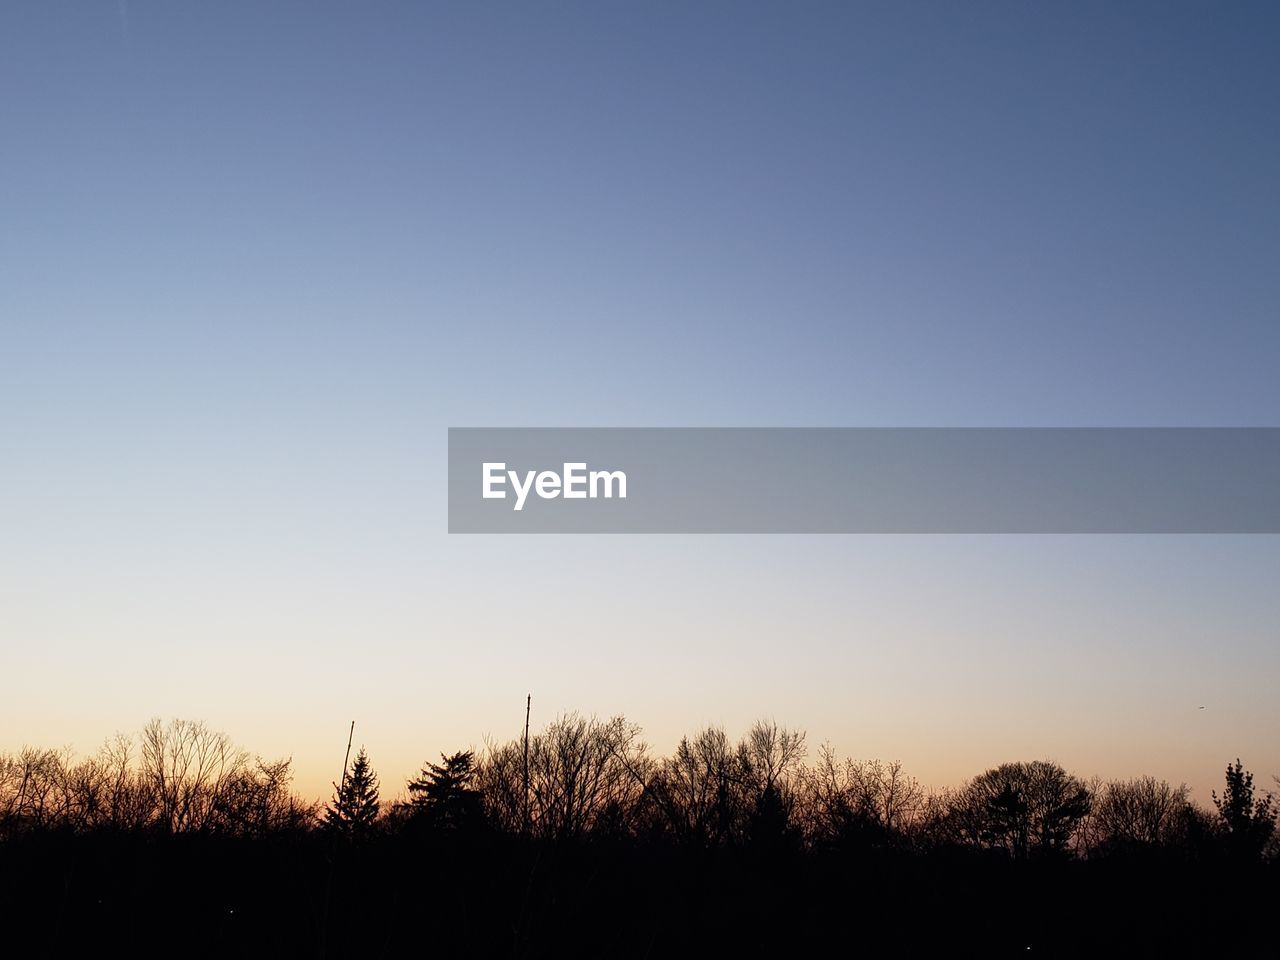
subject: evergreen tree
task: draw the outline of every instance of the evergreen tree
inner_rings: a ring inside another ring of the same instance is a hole
[[[460,751],[450,756],[441,755],[443,764],[428,763],[423,769],[421,775],[408,784],[414,816],[420,823],[442,829],[457,829],[471,827],[479,823],[482,814],[481,793],[473,785],[477,774],[474,753],[470,751]]]
[[[1238,757],[1234,765],[1228,764],[1226,771],[1226,786],[1221,798],[1214,791],[1212,798],[1227,836],[1229,846],[1232,852],[1250,860],[1260,857],[1275,828],[1274,798],[1271,794],[1255,799],[1252,773],[1243,769],[1241,761]]]
[[[342,784],[335,784],[335,797],[326,809],[324,820],[326,828],[339,835],[354,839],[364,838],[371,834],[376,824],[379,812],[378,779],[372,769],[364,747],[362,746],[349,773]]]

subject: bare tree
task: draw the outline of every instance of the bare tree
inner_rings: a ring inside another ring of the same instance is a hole
[[[664,830],[679,844],[698,847],[716,847],[740,842],[748,838],[777,840],[791,836],[796,828],[795,814],[805,751],[805,733],[785,729],[770,721],[758,721],[738,744],[732,746],[723,728],[709,726],[691,738],[682,738],[673,756],[656,764],[649,786],[652,808]]]
[[[318,805],[301,801],[289,790],[292,779],[291,759],[265,761],[259,758],[253,766],[244,768],[224,781],[212,812],[211,824],[214,829],[236,835],[257,837],[305,829],[316,820]]]
[[[570,713],[553,721],[546,730],[530,741],[529,764],[530,804],[535,831],[546,837],[565,839],[578,836],[595,826],[606,810],[625,813],[639,795],[639,788],[632,770],[641,763],[646,747],[640,739],[640,728],[619,715],[604,722]]]
[[[695,846],[718,846],[731,840],[738,815],[738,781],[737,756],[722,728],[709,726],[691,739],[682,738],[673,756],[660,762],[651,787],[666,825],[679,844]]]
[[[13,834],[29,830],[42,829],[65,820],[68,808],[67,771],[69,752],[64,750],[42,749],[25,747],[15,756],[7,757],[0,764],[0,814],[7,833]]]
[[[805,772],[805,822],[811,841],[822,844],[854,842],[875,845],[887,843],[914,825],[924,806],[925,792],[917,780],[905,773],[900,762],[858,761],[846,758],[842,764],[829,744],[821,748],[817,765]]]
[[[756,721],[738,747],[738,773],[744,796],[747,819],[744,826],[746,836],[762,850],[798,843],[801,837],[795,818],[803,760],[806,752],[804,733],[781,728],[774,721]]]
[[[203,722],[175,719],[166,725],[153,718],[142,731],[141,774],[152,793],[155,822],[163,830],[173,833],[204,829],[211,826],[222,795],[227,786],[243,776],[248,762],[248,754],[236,748],[227,735],[210,730]]]
[[[524,745],[522,740],[490,747],[477,772],[477,784],[484,794],[485,810],[491,821],[508,829],[519,829],[528,809],[528,826],[535,836],[558,840],[572,839],[608,825],[615,830],[633,821],[634,809],[645,793],[650,766],[639,727],[619,716],[603,721],[572,713],[556,718],[545,730],[530,738],[528,746],[528,795],[524,789]]]
[[[476,778],[477,788],[480,792],[486,820],[496,828],[511,833],[518,833],[525,829],[524,819],[527,799],[525,784],[522,740],[503,743],[486,740],[486,752],[478,764]]]
[[[1093,788],[1094,801],[1090,814],[1084,824],[1088,831],[1090,852],[1107,853],[1164,847],[1180,841],[1185,836],[1187,812],[1190,803],[1188,787],[1183,783],[1176,786],[1149,776],[1121,781],[1113,781],[1097,785]]]

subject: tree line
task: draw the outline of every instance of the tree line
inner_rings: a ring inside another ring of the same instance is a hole
[[[545,845],[624,844],[689,851],[746,850],[769,856],[831,855],[845,852],[879,856],[935,856],[962,851],[1018,862],[1147,857],[1263,862],[1277,860],[1276,803],[1238,759],[1228,765],[1210,809],[1193,802],[1186,786],[1146,777],[1123,780],[1084,779],[1047,760],[1001,763],[955,788],[929,790],[897,763],[841,757],[827,744],[810,756],[804,733],[761,720],[735,742],[718,726],[684,737],[668,757],[651,753],[638,726],[620,716],[604,719],[568,713],[529,736],[441,756],[403,786],[405,798],[385,801],[370,757],[362,747],[323,806],[294,794],[290,761],[256,758],[201,722],[152,720],[137,737],[117,736],[92,756],[77,760],[68,751],[30,748],[0,756],[0,841],[43,832],[77,835],[99,832],[237,837],[314,836],[349,845],[399,836],[514,837]]]

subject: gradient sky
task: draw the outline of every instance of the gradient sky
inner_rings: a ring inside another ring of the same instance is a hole
[[[537,726],[564,710],[627,714],[661,752],[706,722],[738,732],[769,715],[855,756],[899,759],[927,784],[950,784],[1001,761],[1050,757],[1083,775],[1157,774],[1207,793],[1237,754],[1266,782],[1280,770],[1280,537],[1188,537],[466,537],[446,535],[445,458],[448,425],[1280,426],[1280,8],[1268,3],[547,4],[42,2],[0,7],[0,719],[0,750],[69,743],[82,753],[156,715],[201,718],[264,756],[293,755],[301,792],[319,796],[338,775],[350,719],[392,796],[425,758],[518,733],[529,691]]]

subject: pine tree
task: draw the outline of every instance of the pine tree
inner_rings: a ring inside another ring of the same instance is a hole
[[[420,776],[408,784],[414,816],[422,824],[441,829],[460,829],[474,826],[480,821],[482,810],[480,792],[472,786],[477,775],[474,753],[470,751],[460,751],[451,756],[440,755],[444,764],[427,763]]]
[[[364,747],[362,746],[349,773],[342,784],[334,784],[335,792],[334,799],[326,809],[324,820],[326,828],[336,834],[353,839],[367,838],[374,830],[379,815],[378,778],[372,769]]]

